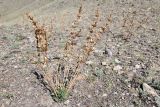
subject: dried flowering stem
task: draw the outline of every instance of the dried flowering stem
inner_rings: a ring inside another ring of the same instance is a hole
[[[76,16],[76,18],[72,23],[71,29],[69,33],[69,38],[64,48],[64,54],[63,59],[59,58],[58,61],[55,61],[56,65],[58,65],[57,68],[51,70],[47,64],[47,54],[45,55],[44,60],[44,66],[46,63],[47,67],[42,66],[42,70],[44,70],[44,73],[42,73],[43,77],[43,83],[44,81],[46,85],[45,85],[51,93],[51,96],[57,97],[59,100],[63,100],[63,98],[67,97],[67,94],[66,93],[69,93],[73,87],[74,85],[75,87],[76,82],[80,80],[85,79],[85,76],[81,74],[81,69],[90,55],[91,52],[93,52],[93,49],[102,36],[107,30],[108,24],[106,24],[106,26],[100,26],[99,24],[100,18],[100,13],[98,8],[95,13],[94,19],[89,28],[89,31],[87,35],[85,43],[81,45],[83,45],[82,50],[79,51],[81,52],[77,57],[77,53],[75,52],[73,52],[81,47],[74,47],[77,45],[75,41],[76,40],[79,38],[82,30],[78,27],[82,16],[82,5],[81,5]],[[27,14],[28,19],[30,20],[35,29],[35,37],[37,41],[37,50],[40,54],[43,53],[47,53],[48,49],[47,31],[43,28],[45,27],[39,25],[37,21],[35,21],[33,17],[31,15]],[[65,95],[63,96],[60,95],[63,94],[65,93]],[[107,20],[110,21],[111,23],[111,20]]]
[[[77,14],[77,17],[72,23],[70,35],[70,37],[67,42],[64,49],[67,50],[71,51],[72,48],[73,50],[73,46],[77,44],[74,43],[74,41],[76,38],[77,36],[78,38],[81,31],[81,29],[76,30],[78,29],[77,28],[79,24],[82,12],[82,3]]]
[[[63,83],[62,85],[60,79],[61,79],[60,75],[60,71],[52,73],[54,72],[51,70],[49,70],[48,65],[48,61],[47,54],[48,46],[47,35],[46,31],[47,32],[44,28],[44,27],[39,25],[37,21],[35,21],[33,17],[31,15],[27,14],[27,16],[30,20],[35,29],[35,37],[37,41],[37,50],[39,53],[40,56],[41,54],[45,53],[44,57],[43,66],[41,65],[38,67],[41,68],[43,73],[42,72],[43,78],[42,77],[43,81],[42,81],[43,83],[46,87],[51,93],[52,94],[54,93],[55,96],[57,96],[57,89],[61,88],[62,86],[63,88]],[[58,68],[57,69],[58,71]]]
[[[35,30],[35,37],[37,41],[37,50],[39,58],[40,58],[42,54],[43,59],[43,63],[45,66],[48,62],[47,54],[48,48],[47,33],[47,32],[44,28],[44,27],[39,25],[37,21],[35,21],[35,19],[31,15],[27,13],[26,15],[31,22]]]
[[[71,90],[74,85],[75,85],[76,81],[81,80],[79,79],[84,79],[84,76],[81,75],[80,70],[80,66],[85,63],[90,54],[93,50],[93,48],[96,44],[103,34],[105,31],[106,33],[106,27],[100,27],[99,30],[97,26],[98,22],[100,16],[99,11],[97,8],[95,15],[95,19],[91,25],[89,33],[87,39],[86,37],[86,42],[84,46],[83,47],[83,54],[78,57],[78,61],[77,61],[74,74],[73,78],[68,85],[68,90]]]

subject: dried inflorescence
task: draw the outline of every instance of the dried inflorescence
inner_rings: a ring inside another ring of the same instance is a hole
[[[81,5],[76,16],[76,19],[72,22],[71,29],[69,33],[69,37],[68,41],[67,41],[63,51],[63,57],[59,59],[55,62],[57,65],[57,69],[51,70],[49,70],[49,68],[42,66],[43,70],[44,70],[42,74],[43,76],[43,82],[50,92],[54,99],[54,100],[59,101],[65,100],[68,95],[68,94],[75,85],[77,81],[84,79],[86,77],[81,73],[81,69],[84,65],[90,54],[93,50],[94,47],[101,38],[103,34],[107,31],[108,24],[103,25],[105,26],[99,25],[100,17],[100,13],[98,7],[95,13],[94,19],[89,28],[89,30],[86,38],[84,44],[82,44],[82,47],[79,47],[75,41],[75,40],[79,39],[80,36],[82,31],[79,26],[81,20],[83,7]],[[44,27],[38,25],[38,22],[35,21],[31,15],[27,14],[27,16],[30,20],[35,29],[35,33],[37,41],[37,51],[41,53],[46,52],[47,52],[48,49],[47,32],[44,28]],[[74,49],[78,49],[83,51],[77,51],[80,53],[78,53]],[[45,57],[47,60],[47,55]],[[45,61],[45,63],[49,63],[47,62]]]
[[[80,38],[81,29],[77,26],[79,26],[82,15],[82,8],[83,10],[82,3],[81,5],[76,16],[76,19],[72,22],[71,29],[69,34],[69,38],[64,48],[64,54],[65,60],[69,60],[68,61],[72,59],[77,59],[77,54],[73,51],[75,51],[74,48],[76,47],[77,43],[75,41],[79,36]],[[73,84],[72,81],[75,81],[73,82],[77,81],[77,79],[80,79],[80,76],[75,80],[74,75],[75,77],[75,73],[77,73],[76,67],[72,68],[70,64],[68,66],[70,67],[67,67],[67,64],[65,64],[65,66],[64,73],[66,78],[67,76],[67,84],[66,82],[65,86],[69,92],[72,86],[69,84]]]
[[[68,50],[72,49],[74,45],[76,45],[76,43],[74,43],[74,41],[78,36],[79,38],[80,32],[81,34],[81,29],[78,28],[79,23],[81,18],[82,12],[82,5],[81,5],[77,14],[77,15],[76,19],[72,22],[72,24],[70,32],[70,36],[66,44],[64,49],[67,51]]]
[[[34,25],[35,31],[35,37],[37,41],[37,51],[40,52],[47,52],[48,48],[47,35],[47,33],[43,26],[38,25],[38,22],[34,20],[34,19],[31,15],[27,14],[26,14],[28,18],[29,20],[30,18],[30,22],[31,20],[33,27]]]
[[[145,29],[143,25],[145,23],[148,21],[148,17],[140,18],[135,17],[139,14],[135,11],[131,11],[129,12],[123,11],[123,15],[122,26],[122,31],[121,29],[122,33],[122,39],[126,41],[126,42],[129,41],[132,36],[135,35],[135,31],[136,31],[140,28],[141,28]]]
[[[93,50],[94,47],[103,34],[104,33],[107,31],[107,27],[106,26],[102,26],[98,27],[98,25],[97,25],[99,21],[100,16],[99,9],[97,9],[95,15],[93,22],[92,24],[91,22],[91,25],[89,29],[89,33],[86,39],[86,41],[83,47],[81,48],[83,48],[83,52],[80,54],[78,56],[74,71],[72,81],[71,79],[68,85],[68,89],[71,90],[75,84],[77,80],[79,80],[84,79],[84,75],[82,75],[80,71],[80,67],[85,63],[90,54]]]

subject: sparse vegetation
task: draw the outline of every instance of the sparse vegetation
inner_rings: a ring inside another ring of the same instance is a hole
[[[14,95],[9,93],[0,93],[0,97],[1,97],[5,98],[10,99],[14,97]]]
[[[160,69],[159,50],[160,45],[159,26],[159,21],[158,14],[160,10],[158,0],[115,0],[92,0],[92,2],[89,0],[58,0],[54,1],[46,0],[30,0],[26,1],[22,0],[15,0],[15,6],[9,0],[5,0],[5,2],[0,3],[0,7],[2,11],[0,22],[4,22],[0,27],[0,48],[1,52],[0,59],[0,107],[40,107],[38,106],[47,107],[72,107],[111,107],[109,106],[118,107],[153,107],[151,106],[158,107],[160,104],[160,88],[159,73]],[[21,17],[23,13],[24,15],[21,23]],[[3,8],[7,10],[3,12]],[[26,14],[26,16],[24,12],[30,12]],[[11,7],[8,5],[11,3]]]
[[[43,82],[47,88],[48,88],[51,93],[51,95],[55,101],[62,101],[66,100],[69,95],[69,93],[75,85],[77,81],[82,80],[86,77],[81,73],[81,66],[84,66],[85,63],[90,54],[94,49],[94,47],[101,38],[101,37],[107,30],[108,25],[107,23],[103,25],[98,25],[100,18],[100,13],[98,7],[95,13],[94,19],[89,28],[88,35],[87,33],[86,41],[82,47],[78,47],[76,42],[74,41],[79,37],[82,30],[78,26],[80,22],[82,15],[83,8],[82,5],[81,5],[76,16],[76,19],[73,21],[70,32],[70,36],[64,47],[63,54],[63,58],[60,58],[57,65],[59,67],[55,70],[52,70],[56,72],[53,72],[48,70],[48,61],[47,52],[48,48],[47,33],[43,26],[39,25],[38,23],[31,15],[27,14],[27,16],[32,23],[35,29],[35,37],[37,40],[37,49],[39,60],[41,65],[38,67],[41,67],[43,71],[44,72],[40,74],[45,78],[43,78]],[[70,60],[74,60],[74,66],[70,63],[66,62]],[[82,49],[81,51],[75,50],[76,48],[78,49]],[[43,57],[43,60],[41,60],[41,57]],[[76,51],[80,53],[77,54]]]

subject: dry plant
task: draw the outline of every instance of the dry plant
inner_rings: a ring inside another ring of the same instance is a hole
[[[133,11],[129,12],[123,11],[123,19],[122,23],[123,21],[122,26],[123,30],[122,28],[123,34],[122,39],[126,41],[128,41],[131,37],[131,36],[135,35],[135,31],[136,31],[140,28],[146,29],[143,27],[143,23],[144,25],[147,21],[148,19],[149,18],[145,16],[144,18],[139,19],[137,18],[138,14],[136,11]]]
[[[83,66],[88,58],[90,54],[93,50],[94,47],[105,31],[107,30],[105,26],[98,27],[97,24],[99,20],[100,15],[99,10],[100,9],[97,9],[95,15],[93,22],[92,22],[90,27],[89,30],[89,34],[87,36],[86,41],[83,47],[82,46],[83,51],[82,53],[78,55],[76,59],[77,59],[77,60],[74,71],[73,76],[68,85],[67,89],[71,90],[76,83],[77,80],[84,78],[85,77],[81,74],[80,70],[81,66]]]
[[[84,44],[82,44],[82,47],[79,47],[75,41],[77,38],[78,40],[81,35],[82,30],[80,29],[79,25],[81,21],[82,13],[83,9],[82,5],[81,5],[76,16],[76,19],[72,22],[71,29],[69,33],[69,37],[67,41],[63,50],[63,57],[59,59],[56,63],[57,63],[57,67],[53,70],[49,70],[47,54],[48,47],[47,34],[47,33],[43,26],[40,26],[37,21],[35,21],[31,15],[27,14],[27,16],[32,23],[35,29],[35,37],[37,40],[37,50],[39,54],[39,58],[41,54],[45,57],[42,58],[44,59],[40,66],[42,68],[43,72],[43,73],[39,74],[44,78],[41,78],[43,83],[48,89],[50,91],[51,95],[55,101],[62,101],[66,100],[73,87],[75,86],[76,82],[80,80],[85,79],[85,77],[82,73],[82,68],[85,64],[86,61],[90,55],[91,51],[92,53],[94,49],[94,47],[101,38],[104,32],[108,31],[108,25],[107,23],[102,26],[103,25],[98,25],[100,20],[100,13],[98,7],[95,13],[94,19],[89,28],[89,30]],[[76,49],[83,50],[79,52],[77,56]],[[38,74],[40,73],[35,72]]]
[[[56,91],[55,90],[54,86],[55,87],[52,77],[53,79],[52,74],[52,73],[47,70],[48,59],[47,55],[48,45],[47,37],[47,33],[43,26],[39,25],[37,21],[29,14],[28,13],[26,14],[28,18],[31,22],[34,28],[35,32],[35,37],[37,41],[37,46],[38,58],[40,59],[37,61],[41,63],[38,63],[38,67],[42,69],[43,72],[41,73],[37,73],[37,72],[35,73],[39,75],[40,77],[40,74],[42,78],[41,79],[43,78],[43,83],[48,85],[44,85],[50,90]]]
[[[40,26],[37,21],[35,21],[33,17],[27,13],[28,14],[26,14],[28,18],[32,23],[33,26],[35,30],[35,37],[37,41],[37,51],[39,54],[40,56],[42,52],[46,53],[48,49],[47,34],[47,33],[43,26]]]

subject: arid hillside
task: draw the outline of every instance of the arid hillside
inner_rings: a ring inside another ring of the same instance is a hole
[[[0,107],[160,107],[160,0],[0,0]]]

